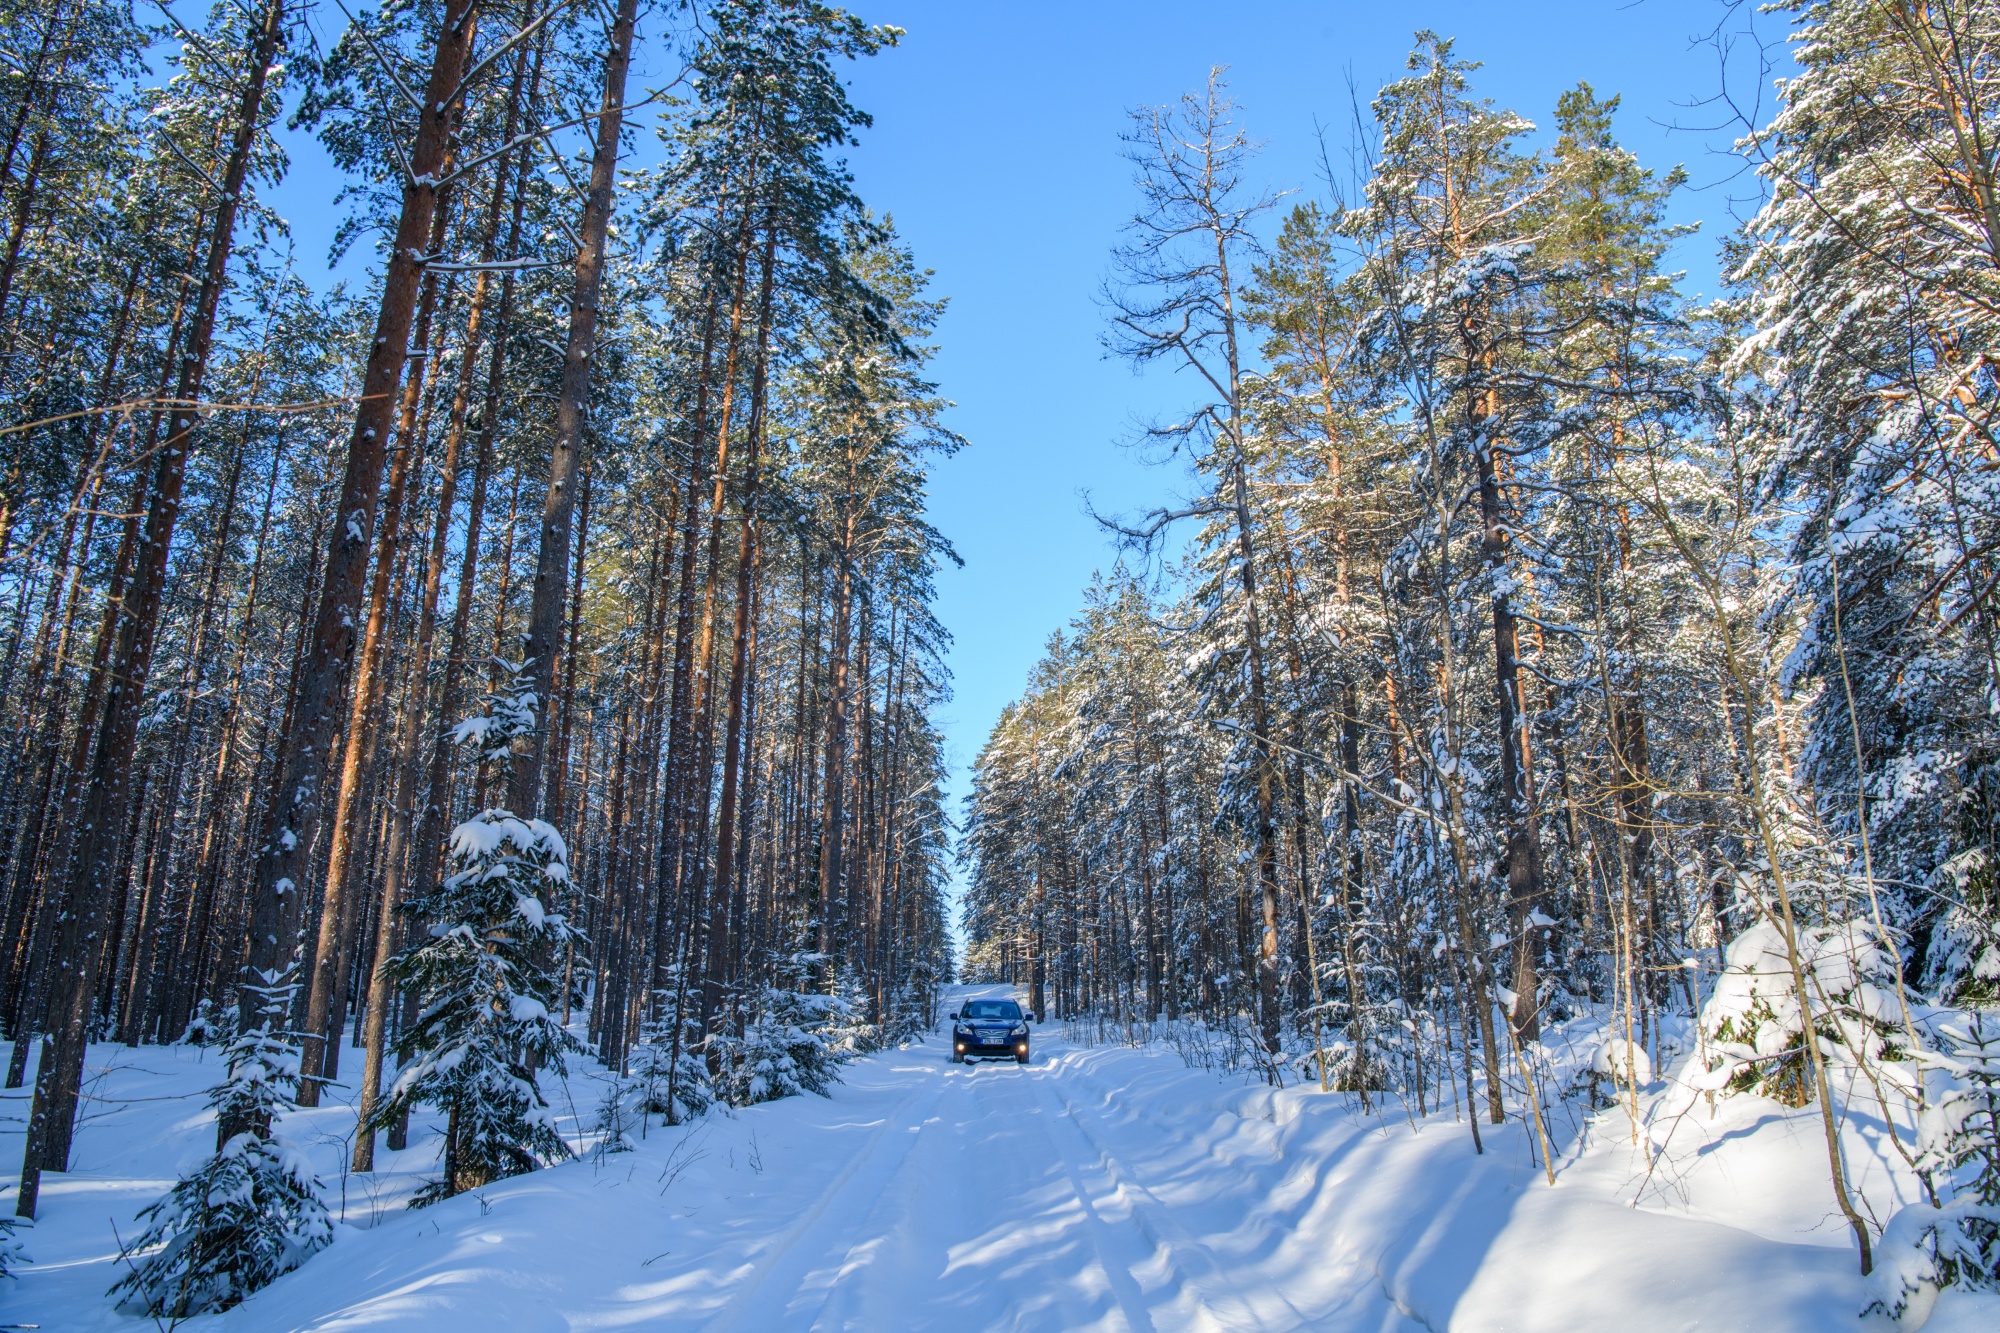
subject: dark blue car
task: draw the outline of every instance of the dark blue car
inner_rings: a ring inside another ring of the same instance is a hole
[[[1005,999],[974,999],[966,1002],[962,1010],[953,1012],[953,1063],[961,1063],[975,1059],[1013,1058],[1022,1065],[1030,1061],[1029,1019],[1016,1001]]]

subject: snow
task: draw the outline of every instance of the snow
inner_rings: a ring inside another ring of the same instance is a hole
[[[482,744],[486,736],[493,726],[495,721],[492,717],[481,715],[466,719],[455,726],[451,733],[451,739],[454,744],[462,745],[470,741]]]
[[[1727,948],[1727,964],[1703,1010],[1702,1024],[1714,1039],[1703,1069],[1687,1074],[1690,1086],[1712,1090],[1769,1075],[1774,1067],[1767,1062],[1798,1046],[1804,1022],[1785,933],[1775,922],[1763,921],[1747,927]],[[1798,932],[1798,964],[1815,994],[1816,1023],[1822,1032],[1837,1026],[1847,1040],[1821,1042],[1828,1060],[1849,1063],[1857,1050],[1873,1058],[1881,1053],[1881,1039],[1870,1027],[1887,1028],[1901,1011],[1881,981],[1891,986],[1889,959],[1867,922],[1851,922],[1835,927],[1802,928]]]
[[[1650,1057],[1642,1043],[1627,1040],[1624,1036],[1611,1036],[1599,1045],[1591,1061],[1591,1069],[1600,1076],[1623,1083],[1628,1080],[1642,1087],[1653,1081]]]
[[[1746,1095],[1714,1102],[1669,1081],[1641,1094],[1658,1162],[1635,1145],[1623,1104],[1578,1127],[1557,1109],[1550,1129],[1566,1141],[1550,1188],[1519,1125],[1483,1126],[1484,1156],[1451,1110],[1416,1119],[1394,1103],[1363,1115],[1352,1097],[1307,1085],[1277,1091],[1223,1071],[1188,1067],[1169,1044],[1091,1046],[1053,1022],[1034,1027],[1035,1063],[951,1066],[938,1039],[856,1059],[830,1097],[802,1096],[631,1135],[634,1151],[601,1155],[589,1130],[606,1075],[579,1059],[567,1081],[545,1076],[557,1128],[580,1158],[416,1212],[403,1204],[436,1166],[438,1125],[420,1115],[402,1154],[379,1148],[380,1174],[346,1174],[351,1088],[283,1123],[320,1174],[339,1225],[331,1247],[228,1314],[185,1322],[185,1330],[744,1330],[1368,1330],[1753,1330],[1757,1333],[1856,1329],[1867,1293],[1828,1193],[1815,1113]],[[143,1328],[103,1298],[116,1273],[114,1239],[213,1139],[203,1095],[219,1071],[214,1050],[95,1045],[73,1173],[45,1176],[42,1221],[20,1236],[35,1261],[0,1296],[0,1319],[82,1332]],[[1873,1130],[1856,1115],[1851,1141],[1861,1185],[1885,1216],[1897,1200]],[[2000,1300],[1947,1293],[1925,1327],[1943,1333],[1995,1327]],[[964,988],[945,999],[950,1007],[1005,988]],[[342,1051],[348,1077],[359,1072],[359,1052]],[[16,1121],[0,1153],[19,1151]]]
[[[472,861],[504,854],[510,845],[516,855],[544,853],[554,862],[565,861],[567,854],[566,845],[558,832],[550,825],[539,819],[522,820],[503,810],[489,810],[454,827],[449,836],[450,854],[459,861]],[[490,719],[474,719],[460,728],[468,727]],[[563,878],[563,874],[552,874],[551,878]]]

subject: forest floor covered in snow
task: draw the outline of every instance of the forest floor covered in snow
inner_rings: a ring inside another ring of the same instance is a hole
[[[1646,1104],[1654,1153],[1635,1147],[1626,1111],[1615,1108],[1557,1131],[1556,1185],[1549,1186],[1523,1126],[1485,1127],[1482,1156],[1462,1115],[1361,1112],[1350,1095],[1267,1087],[1238,1073],[1189,1066],[1169,1043],[1088,1045],[1038,1026],[1033,1065],[952,1066],[938,1038],[854,1060],[830,1098],[797,1097],[667,1128],[652,1124],[631,1152],[598,1153],[592,1128],[606,1075],[583,1061],[550,1087],[560,1126],[578,1159],[418,1211],[405,1204],[437,1166],[437,1125],[413,1123],[410,1146],[369,1177],[344,1173],[353,1112],[337,1096],[283,1126],[316,1162],[340,1225],[334,1245],[231,1312],[182,1324],[188,1330],[744,1330],[1371,1330],[1753,1330],[1758,1333],[1856,1328],[1867,1296],[1827,1184],[1817,1116],[1746,1096],[1707,1106],[1662,1082]],[[0,1325],[84,1331],[146,1328],[150,1321],[116,1312],[103,1293],[118,1274],[118,1238],[138,1234],[137,1213],[213,1142],[204,1095],[218,1070],[212,1049],[94,1046],[72,1172],[45,1178],[41,1220],[22,1235],[33,1261],[0,1295]],[[1897,1189],[1875,1130],[1858,1118],[1847,1127],[1861,1185],[1885,1207]],[[1947,1295],[1926,1327],[1944,1333],[2000,1328],[2000,1300]],[[18,1104],[0,1158],[18,1158]]]

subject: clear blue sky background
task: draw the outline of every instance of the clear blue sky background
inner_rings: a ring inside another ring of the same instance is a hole
[[[952,632],[956,698],[941,716],[955,761],[954,814],[968,766],[1002,707],[1016,695],[1048,636],[1078,609],[1082,587],[1115,556],[1082,504],[1086,492],[1103,512],[1130,511],[1167,498],[1183,479],[1173,469],[1148,465],[1128,444],[1138,420],[1176,407],[1188,387],[1163,374],[1140,378],[1101,354],[1098,291],[1134,194],[1117,139],[1128,108],[1169,100],[1201,84],[1211,64],[1225,64],[1248,129],[1268,145],[1256,168],[1270,188],[1319,192],[1320,126],[1340,170],[1351,134],[1350,82],[1363,108],[1380,84],[1399,76],[1418,27],[1456,38],[1460,55],[1484,62],[1476,90],[1546,126],[1558,94],[1581,80],[1624,99],[1618,126],[1624,143],[1658,171],[1684,162],[1695,183],[1675,204],[1676,218],[1705,224],[1677,257],[1696,290],[1715,288],[1714,243],[1752,188],[1726,156],[1733,132],[1714,129],[1726,112],[1704,102],[1722,87],[1718,51],[1699,40],[1727,16],[1723,0],[1418,0],[1414,3],[1185,3],[1180,0],[990,3],[967,0],[854,0],[862,17],[908,30],[900,47],[852,68],[853,96],[876,120],[850,158],[862,198],[893,219],[950,304],[933,370],[969,448],[936,470],[932,516],[966,561],[941,577],[938,616]],[[294,223],[302,269],[318,269],[335,219],[325,205],[331,176],[311,146],[299,144],[296,170],[275,201]],[[1729,82],[1742,99],[1757,97],[1756,68],[1739,43]],[[659,77],[670,56],[656,45],[641,56],[640,70]],[[1784,35],[1764,19],[1765,40]]]

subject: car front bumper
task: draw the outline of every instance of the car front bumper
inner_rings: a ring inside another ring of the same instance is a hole
[[[954,1053],[964,1059],[1022,1059],[1029,1055],[1029,1039],[1025,1037],[1014,1037],[1004,1038],[997,1044],[980,1040],[977,1036],[970,1037],[960,1034],[953,1034]]]

